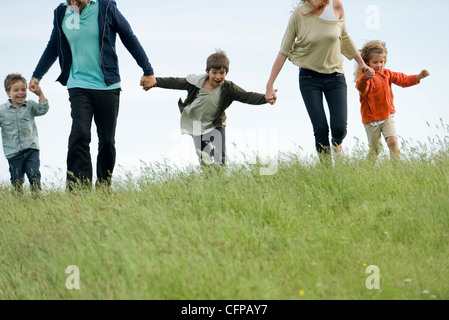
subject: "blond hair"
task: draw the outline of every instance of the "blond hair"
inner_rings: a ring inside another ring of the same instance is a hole
[[[386,43],[379,40],[372,40],[365,43],[361,50],[359,50],[361,56],[364,62],[368,65],[370,59],[373,54],[383,54],[387,55],[388,51],[386,47]],[[358,80],[362,73],[362,72],[359,65],[358,67],[358,64],[356,70],[354,74],[355,80],[356,81]]]

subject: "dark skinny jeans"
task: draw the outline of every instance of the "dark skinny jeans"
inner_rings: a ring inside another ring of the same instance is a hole
[[[41,190],[41,184],[40,161],[40,151],[36,149],[28,149],[12,158],[8,159],[9,167],[11,178],[11,183],[14,187],[16,191],[21,192],[23,187],[25,174],[27,175],[31,188],[32,192],[37,192]]]
[[[332,138],[332,145],[335,146],[341,145],[347,133],[347,86],[344,74],[337,73],[327,74],[322,74],[308,69],[300,68],[299,82],[300,86],[300,90],[313,127],[315,138],[316,150],[320,153],[330,153],[329,131],[329,127],[323,103],[323,94],[326,99],[328,105],[330,118],[330,127]]]
[[[120,89],[108,90],[95,90],[74,88],[69,90],[69,94],[71,105],[72,127],[69,139],[67,162],[67,186],[70,191],[78,184],[90,188],[92,185],[92,163],[90,151],[91,133],[92,120],[95,121],[99,143],[96,169],[97,177],[97,184],[110,186],[113,171],[116,159],[115,136],[116,131],[117,119],[119,111]]]

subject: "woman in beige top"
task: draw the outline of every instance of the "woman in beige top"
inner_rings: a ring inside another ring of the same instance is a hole
[[[321,160],[321,155],[330,154],[329,127],[323,105],[323,93],[328,104],[330,117],[330,128],[332,136],[332,147],[335,152],[340,152],[342,143],[347,134],[347,87],[343,69],[343,55],[350,60],[355,59],[368,78],[374,77],[374,70],[367,66],[361,57],[357,48],[348,34],[346,29],[343,5],[340,0],[302,0],[300,5],[292,14],[282,42],[281,49],[274,63],[271,74],[267,84],[266,97],[275,96],[274,83],[287,58],[294,64],[300,67],[300,73],[299,80],[301,93],[313,126],[316,148]]]

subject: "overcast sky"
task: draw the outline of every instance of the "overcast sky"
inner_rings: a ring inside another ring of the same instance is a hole
[[[128,20],[148,55],[157,76],[183,77],[204,72],[206,58],[218,48],[226,51],[231,61],[230,72],[227,78],[246,90],[263,93],[295,1],[287,0],[229,0],[225,1],[207,0],[173,1],[117,0],[117,6]],[[426,67],[432,74],[419,85],[409,88],[394,87],[397,129],[400,140],[422,141],[445,132],[434,129],[441,117],[446,124],[449,120],[447,76],[449,72],[446,16],[449,11],[449,1],[439,0],[401,0],[387,1],[345,0],[344,4],[349,33],[359,48],[366,40],[378,39],[386,42],[389,52],[387,68],[408,74],[416,74]],[[186,92],[156,88],[146,93],[138,86],[142,72],[118,38],[117,44],[122,78],[121,104],[116,138],[117,154],[116,177],[129,170],[137,174],[140,164],[167,161],[181,166],[197,162],[191,138],[180,134],[177,100],[186,97]],[[228,110],[227,138],[230,160],[240,161],[242,154],[246,154],[250,162],[255,152],[272,157],[280,151],[292,151],[303,155],[314,154],[313,131],[298,88],[298,68],[287,61],[275,84],[278,90],[278,103],[274,105],[253,106],[234,102]],[[0,68],[2,82],[8,73],[19,72],[29,79],[48,41],[52,29],[53,11],[61,1],[40,0],[1,1],[0,20],[1,53]],[[67,144],[71,123],[67,89],[55,81],[61,70],[56,62],[40,83],[50,103],[50,110],[46,116],[36,118],[41,148],[41,168],[44,186],[53,183],[65,183]],[[344,66],[348,87],[349,106],[348,135],[344,143],[345,151],[350,152],[357,140],[366,144],[366,136],[361,120],[358,93],[354,87],[353,76],[355,62],[345,60]],[[9,183],[8,162],[4,156],[0,160],[0,182]],[[97,152],[96,129],[93,125],[91,150],[94,163]],[[8,96],[1,89],[0,102],[5,103]],[[30,91],[27,99],[38,99]]]

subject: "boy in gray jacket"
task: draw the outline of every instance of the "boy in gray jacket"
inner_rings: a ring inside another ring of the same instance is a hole
[[[41,88],[29,89],[39,97],[39,103],[30,100],[26,100],[27,94],[27,80],[19,74],[11,74],[6,77],[4,84],[6,92],[9,98],[8,101],[0,106],[0,125],[2,133],[2,139],[4,152],[9,164],[9,169],[11,177],[11,182],[17,191],[22,191],[25,173],[29,180],[33,193],[41,190],[40,158],[39,151],[38,133],[34,117],[45,115],[49,109],[49,104],[43,93]]]
[[[200,164],[202,165],[215,163],[221,165],[225,165],[226,161],[226,137],[225,133],[226,119],[225,111],[231,104],[234,101],[255,105],[261,105],[266,103],[275,104],[276,100],[276,95],[266,99],[264,94],[247,92],[233,83],[225,79],[229,71],[229,60],[224,51],[218,51],[207,58],[206,74],[202,75],[190,75],[185,78],[156,78],[157,83],[156,87],[168,89],[187,90],[188,94],[184,103],[181,98],[178,103],[181,114],[181,134],[192,135],[196,151]]]

